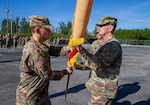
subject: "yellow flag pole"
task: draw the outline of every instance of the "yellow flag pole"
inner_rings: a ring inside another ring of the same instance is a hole
[[[88,22],[90,15],[90,13],[92,8],[93,0],[77,0],[76,5],[74,16],[74,18],[72,26],[72,36],[70,40],[69,41],[69,45],[70,49],[73,49],[73,46],[83,44],[84,42],[84,40],[86,36],[86,31]],[[76,60],[78,56],[78,54],[76,54],[70,59],[68,60],[70,61],[68,61],[71,67],[75,67]],[[67,83],[66,86],[65,99],[65,101],[67,96],[68,90],[69,81],[70,79],[70,75],[68,75]],[[72,52],[73,51],[69,52],[72,53]]]
[[[69,46],[72,50],[73,48],[73,46],[79,45],[84,43],[84,40],[86,36],[86,32],[88,23],[90,16],[91,11],[93,2],[93,0],[77,0],[76,4],[76,8],[75,10],[73,22],[72,29],[72,36],[70,40],[69,41]],[[74,57],[74,59],[69,60],[71,61],[70,63],[73,68],[75,63],[74,62],[76,61],[76,57]]]

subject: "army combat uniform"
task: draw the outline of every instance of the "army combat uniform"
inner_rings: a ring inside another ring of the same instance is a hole
[[[92,44],[90,50],[91,55],[92,54],[95,54],[96,50],[102,45],[102,41],[100,42],[99,40],[95,40]],[[80,70],[89,70],[91,68],[86,67],[84,64],[84,60],[82,58],[82,62],[76,62],[75,67],[75,69]],[[90,73],[91,75],[91,72]]]
[[[31,37],[31,40],[25,44],[24,48],[23,49],[23,53],[20,66],[21,73],[20,76],[20,82],[18,85],[16,92],[16,105],[51,105],[48,92],[49,82],[49,80],[60,80],[63,76],[67,74],[66,71],[53,71],[51,70],[50,59],[50,55],[55,56],[64,55],[68,54],[68,50],[66,50],[66,47],[53,47],[51,46],[50,48],[44,44],[34,41]]]
[[[81,50],[79,52],[82,58],[85,62],[84,61],[85,66],[89,67],[91,70],[91,75],[89,79],[86,83],[86,86],[89,91],[91,94],[91,100],[89,101],[89,105],[110,105],[111,102],[115,97],[117,89],[117,85],[118,81],[119,73],[122,60],[122,49],[117,39],[113,38],[112,38],[98,47],[97,47],[96,51],[94,55],[91,54],[86,50],[84,48]]]
[[[100,48],[101,44],[102,46],[102,41],[100,42],[99,40],[95,40],[92,44],[90,49],[90,53],[92,54],[96,54],[95,53],[98,48]]]

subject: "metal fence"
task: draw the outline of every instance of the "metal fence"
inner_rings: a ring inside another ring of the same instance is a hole
[[[121,44],[125,44],[134,45],[150,45],[150,40],[119,40]],[[96,38],[89,38],[91,39],[86,39],[86,42],[85,43],[91,44],[95,39],[96,41]]]
[[[123,44],[138,45],[150,45],[150,40],[120,40],[120,43]]]
[[[134,45],[145,45],[150,46],[150,40],[119,40],[121,44],[125,44]],[[93,41],[97,39],[95,38],[90,38],[92,39],[87,39],[85,40],[85,44],[92,44]],[[59,45],[66,44],[68,44],[68,42],[64,43],[60,41]],[[57,45],[53,43],[55,42],[51,42],[51,45]],[[68,39],[68,41],[69,41],[69,40]]]

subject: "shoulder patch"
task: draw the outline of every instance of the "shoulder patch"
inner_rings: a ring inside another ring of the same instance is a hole
[[[106,59],[110,59],[108,60],[112,59],[112,53],[108,52],[107,54],[106,52]]]
[[[36,66],[40,68],[44,63],[44,60],[38,60],[40,61],[36,62]]]

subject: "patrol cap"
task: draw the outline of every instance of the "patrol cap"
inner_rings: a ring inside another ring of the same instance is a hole
[[[44,28],[48,28],[49,29],[54,27],[50,24],[50,23],[47,17],[41,16],[29,16],[30,27],[39,26]]]
[[[101,26],[109,24],[116,26],[117,24],[117,19],[113,17],[107,16],[106,17],[102,17],[99,22],[100,23],[95,24],[98,26]]]

